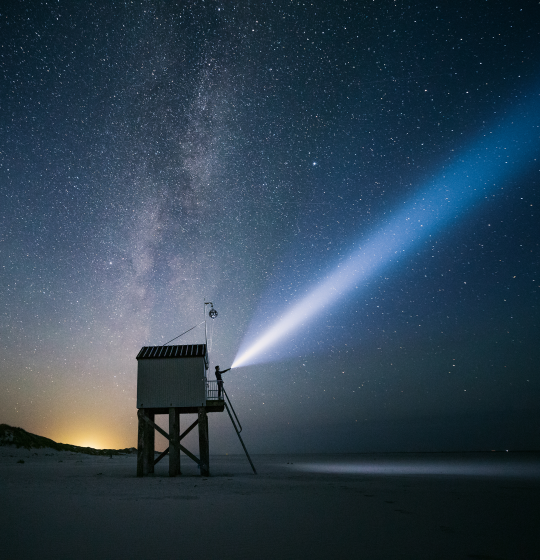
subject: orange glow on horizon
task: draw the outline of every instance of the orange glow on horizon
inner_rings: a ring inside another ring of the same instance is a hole
[[[47,422],[29,423],[21,427],[32,433],[49,438],[59,443],[96,449],[123,449],[137,446],[137,416],[130,410],[118,412],[118,410],[111,411],[111,407],[102,409],[97,413],[95,409],[89,410],[82,405],[74,412],[67,405],[63,410],[63,414],[56,415],[52,418],[47,418]]]
[[[134,446],[122,440],[121,434],[107,434],[100,433],[100,430],[96,430],[78,429],[69,430],[64,429],[50,438],[57,442],[82,447],[87,447],[95,449],[121,449]]]

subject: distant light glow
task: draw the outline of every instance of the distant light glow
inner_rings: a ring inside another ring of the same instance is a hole
[[[523,170],[539,152],[540,103],[536,94],[534,101],[520,106],[519,111],[491,129],[486,129],[473,146],[454,159],[448,166],[444,166],[438,177],[412,198],[390,212],[391,219],[369,238],[363,239],[361,247],[352,252],[348,258],[314,290],[284,313],[276,323],[254,342],[245,339],[231,367],[238,367],[268,361],[269,357],[265,352],[308,320],[329,307],[351,290],[366,282],[384,267],[397,260],[432,234],[446,226],[450,226],[478,202],[491,196],[495,190],[500,190],[502,183]]]
[[[71,445],[75,445],[81,447],[86,447],[96,449],[102,449],[103,447],[99,445],[97,441],[96,440],[84,439],[85,438],[78,440],[77,439],[75,443],[70,442]]]
[[[354,462],[302,463],[291,465],[290,469],[305,472],[350,475],[370,475],[403,476],[419,475],[426,476],[468,476],[516,478],[540,478],[540,465],[538,461],[533,462],[516,460],[503,462],[501,458],[497,457],[492,460],[429,460],[419,459],[415,461],[407,459],[385,460],[369,460]]]

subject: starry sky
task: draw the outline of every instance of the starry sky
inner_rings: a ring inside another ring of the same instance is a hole
[[[209,323],[210,366],[230,367],[242,345],[253,340],[326,278],[353,251],[390,223],[392,212],[419,194],[465,153],[474,154],[479,141],[519,117],[531,123],[527,152],[507,163],[511,171],[484,179],[485,194],[430,231],[423,239],[280,340],[264,362],[232,369],[223,378],[244,427],[244,439],[252,453],[398,451],[540,448],[539,181],[540,8],[537,2],[479,1],[260,1],[19,1],[0,8],[0,421],[67,443],[116,448],[136,445],[136,355],[143,345],[160,345],[204,320],[204,301],[212,301],[220,316]],[[242,452],[226,414],[210,416],[211,453]],[[202,325],[175,343],[204,343]]]

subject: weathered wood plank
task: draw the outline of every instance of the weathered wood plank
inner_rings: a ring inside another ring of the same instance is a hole
[[[138,437],[137,460],[137,477],[144,477],[144,432],[146,424],[140,414],[138,412]]]
[[[139,409],[139,414],[143,419],[143,420],[151,426],[167,439],[169,441],[170,441],[169,434],[168,434],[160,427],[153,421],[149,419],[146,415],[142,414],[141,413],[142,408],[140,411]]]
[[[148,455],[146,461],[148,472],[147,474],[152,474],[154,471],[154,460],[156,448],[156,432],[147,425],[147,432],[146,436],[148,440],[147,451]],[[146,417],[153,422],[155,421],[156,415],[152,412],[146,412]]]
[[[145,451],[144,464],[145,474],[150,474],[154,473],[155,442],[155,432],[147,423],[145,433]],[[150,421],[154,422],[155,418],[155,414],[149,411],[145,411],[145,415]]]
[[[180,450],[184,453],[190,458],[197,464],[200,465],[200,460],[193,454],[183,446],[180,444],[179,443]]]
[[[144,409],[139,409],[138,413],[139,423],[139,432],[143,440],[147,427],[151,427],[162,435],[170,442],[171,438],[165,431],[154,422],[154,414],[156,409],[151,409],[152,420],[145,414]],[[200,407],[197,412],[203,411],[205,429],[203,436],[207,444],[202,446],[205,450],[205,462],[206,468],[201,468],[201,474],[208,476],[209,453],[208,444],[208,422],[206,412],[204,407]],[[180,440],[188,434],[200,421],[200,417],[178,438],[178,448],[198,465],[201,466],[201,460],[180,444]],[[143,445],[139,445],[139,449],[141,449],[142,463],[141,471],[144,466],[144,441]],[[152,461],[152,466],[158,462],[164,455],[163,453],[156,461]],[[138,455],[138,476],[143,476],[143,474],[139,474],[139,453]],[[178,408],[179,414],[182,409]],[[201,436],[199,432],[199,441]],[[170,446],[168,451],[170,454]],[[152,456],[154,452],[152,448]],[[143,473],[148,475],[148,472]]]
[[[205,407],[200,407],[198,413],[199,435],[200,468],[201,476],[209,476],[209,449],[208,426],[208,419]]]
[[[155,465],[169,453],[169,448],[168,448],[163,452],[155,459],[154,464]]]
[[[173,477],[180,474],[180,459],[179,434],[180,430],[179,415],[178,409],[174,407],[169,407],[169,437],[170,441],[169,454],[169,476]]]
[[[185,430],[180,436],[180,441],[191,431],[198,423],[198,419],[194,421],[190,427]]]

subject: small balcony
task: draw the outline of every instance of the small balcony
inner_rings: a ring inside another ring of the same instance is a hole
[[[206,380],[206,397],[207,401],[217,401],[215,405],[221,404],[222,406],[224,399],[223,392],[219,397],[218,392],[218,385],[217,380]]]

